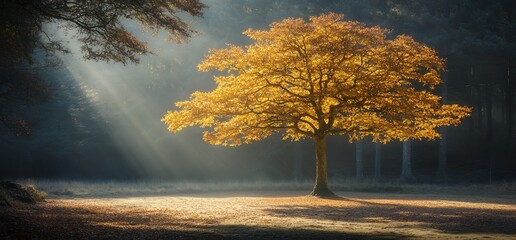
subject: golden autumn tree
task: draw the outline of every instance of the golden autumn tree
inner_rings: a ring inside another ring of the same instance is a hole
[[[229,45],[227,49],[212,50],[199,66],[199,71],[220,70],[228,73],[214,78],[217,86],[212,92],[193,92],[190,100],[176,103],[179,110],[168,112],[162,119],[172,133],[189,126],[197,125],[208,130],[204,132],[204,140],[212,144],[235,146],[261,140],[276,133],[282,134],[284,140],[296,141],[306,137],[314,140],[316,152],[316,183],[311,194],[315,196],[332,196],[327,177],[326,138],[330,135],[348,135],[351,140],[371,136],[374,141],[386,142],[396,139],[433,139],[439,136],[436,127],[459,124],[461,119],[469,115],[470,109],[456,105],[442,105],[439,97],[430,91],[441,82],[439,73],[444,70],[444,61],[431,49],[407,36],[399,36],[394,39],[386,39],[387,30],[377,27],[366,27],[363,23],[343,20],[343,15],[330,13],[310,18],[310,21],[289,18],[279,22],[272,23],[269,30],[248,30],[243,33],[255,42],[245,47]]]

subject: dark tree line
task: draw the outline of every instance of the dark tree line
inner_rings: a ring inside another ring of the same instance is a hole
[[[483,175],[487,172],[489,181],[499,178],[508,178],[514,170],[514,134],[514,86],[512,73],[515,67],[514,61],[516,56],[516,3],[512,1],[487,1],[461,0],[459,1],[366,1],[370,8],[363,8],[366,13],[358,13],[357,19],[365,18],[371,23],[391,27],[395,34],[404,33],[409,34],[435,48],[447,61],[448,72],[443,73],[443,83],[440,90],[443,96],[442,101],[460,102],[473,107],[473,114],[460,129],[441,129],[442,139],[435,157],[438,162],[437,176],[440,181],[445,181],[449,157],[462,164],[464,168],[484,168]],[[344,4],[326,2],[332,7],[346,11]],[[402,178],[411,176],[410,170],[403,167]],[[403,147],[404,160],[409,154],[407,143]]]

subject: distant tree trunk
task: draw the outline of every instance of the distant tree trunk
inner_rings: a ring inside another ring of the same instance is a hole
[[[334,197],[335,195],[330,189],[328,184],[327,169],[326,146],[326,136],[316,136],[314,137],[316,152],[316,182],[312,192],[310,195],[314,196],[327,197]]]
[[[513,159],[512,154],[512,144],[513,138],[512,140],[513,130],[513,95],[511,81],[510,76],[511,78],[510,64],[508,64],[507,71],[506,91],[505,100],[506,109],[505,114],[506,131],[505,148],[505,156],[507,160]]]
[[[293,165],[292,174],[295,181],[299,180],[302,176],[302,163],[303,157],[301,143],[298,142],[298,144],[295,144],[294,148],[293,157]]]
[[[483,102],[482,86],[476,77],[475,78],[474,69],[472,65],[471,70],[471,78],[476,90],[475,92],[476,96],[476,106],[473,111],[472,115],[473,115],[475,110],[477,111],[476,118],[477,123],[475,131],[476,130],[478,131],[478,135],[481,140],[483,133],[483,126],[484,128],[483,121],[483,117],[484,113]]]
[[[376,142],[375,145],[375,180],[377,180],[377,181],[382,179],[381,172],[381,162],[382,158],[381,153],[381,147],[382,143],[378,142]]]
[[[356,178],[359,180],[363,179],[363,139],[358,139],[355,144],[356,148]]]
[[[447,162],[447,128],[445,127],[441,129],[441,133],[442,137],[439,143],[438,163],[437,180],[438,182],[445,183],[447,182],[447,176],[446,172]]]
[[[492,89],[491,84],[487,84],[486,87],[486,126],[487,124],[486,129],[487,134],[486,139],[487,145],[486,143],[487,151],[487,156],[489,159],[489,182],[491,182],[493,177],[494,171],[494,147],[495,145],[493,139],[492,118]]]
[[[468,97],[467,101],[471,103],[474,101],[474,91],[472,79],[469,73],[465,75],[469,77],[468,78],[467,83],[465,87],[468,88]],[[475,125],[475,121],[473,116],[474,112],[474,110],[471,111],[471,115],[468,119],[469,123],[469,130],[468,132],[470,140],[474,135]]]
[[[483,122],[484,115],[485,109],[484,111],[483,100],[482,86],[478,85],[480,86],[477,86],[476,107],[478,113],[477,114],[477,129],[479,133],[480,138],[484,137],[483,136],[484,120]]]
[[[441,130],[441,137],[442,137],[439,143],[438,166],[437,177],[437,181],[442,183],[446,183],[447,181],[446,169],[447,163],[447,127],[443,127]],[[443,104],[447,104],[447,92],[448,94],[447,78],[446,73],[443,74],[442,93],[442,100]]]
[[[470,149],[467,153],[469,159],[475,159],[476,157],[476,152],[473,150],[478,148],[477,143],[476,126],[475,115],[479,110],[480,109],[473,108],[471,112],[471,116],[467,119],[469,119],[468,139],[467,144],[468,142],[468,148]],[[475,102],[475,91],[472,73],[467,73],[464,75],[468,76],[468,84],[465,86],[469,88],[468,97],[468,102],[472,104]],[[471,66],[471,70],[472,72],[472,68]]]
[[[411,140],[407,140],[403,142],[403,148],[402,163],[402,167],[401,180],[404,181],[409,181],[413,180],[413,176],[411,168]]]

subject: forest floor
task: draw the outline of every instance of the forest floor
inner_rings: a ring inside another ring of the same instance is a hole
[[[36,204],[17,203],[15,207],[0,207],[0,239],[430,239],[434,238],[453,239],[516,239],[516,200],[515,195],[475,193],[380,193],[336,192],[342,197],[338,199],[323,199],[305,196],[307,192],[297,190],[279,191],[221,191],[215,192],[102,196],[79,195],[75,194],[61,195],[51,193],[46,201]]]

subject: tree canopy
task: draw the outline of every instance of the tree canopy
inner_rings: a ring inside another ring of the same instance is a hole
[[[0,51],[4,56],[9,55],[10,60],[29,60],[33,49],[38,47],[45,49],[49,54],[56,51],[67,52],[68,50],[63,43],[45,31],[44,24],[54,22],[68,29],[76,31],[76,36],[80,42],[83,54],[86,59],[120,62],[125,63],[139,61],[139,55],[151,53],[146,43],[138,38],[126,28],[127,22],[132,21],[138,22],[146,30],[155,33],[162,29],[168,31],[170,40],[180,41],[189,37],[194,32],[187,23],[177,15],[183,12],[193,16],[201,16],[205,5],[198,0],[155,0],[151,1],[117,0],[102,1],[80,0],[73,1],[61,0],[53,0],[31,1],[16,0],[12,1],[1,1],[0,6],[0,38],[1,44]]]
[[[401,35],[392,40],[386,38],[387,30],[377,27],[368,27],[359,22],[343,21],[343,15],[331,13],[313,17],[307,22],[302,19],[289,18],[270,24],[270,30],[248,30],[243,33],[255,42],[245,47],[229,45],[227,49],[212,50],[199,66],[200,71],[214,70],[227,71],[227,75],[214,77],[217,86],[212,92],[194,92],[190,100],[176,103],[180,110],[168,112],[162,120],[173,133],[194,124],[209,128],[204,134],[204,139],[210,143],[235,146],[263,139],[275,133],[281,133],[284,139],[298,140],[307,137],[315,140],[317,156],[317,181],[313,195],[331,194],[326,182],[326,165],[325,140],[327,135],[348,135],[351,140],[371,135],[375,141],[386,142],[395,139],[422,138],[431,139],[439,136],[436,127],[460,124],[460,119],[468,116],[470,109],[456,105],[445,105],[440,103],[440,97],[430,91],[441,82],[440,71],[444,71],[444,62],[435,51],[407,36]]]
[[[204,134],[205,140],[214,144],[237,145],[263,139],[276,132],[282,132],[285,139],[297,140],[306,137],[341,134],[348,134],[354,139],[371,135],[376,141],[388,141],[394,139],[420,138],[433,139],[440,135],[434,130],[439,126],[459,124],[461,118],[468,116],[469,108],[453,105],[440,105],[440,97],[428,91],[441,82],[439,72],[444,70],[444,61],[438,57],[435,51],[407,36],[399,36],[392,40],[386,39],[386,30],[376,27],[367,27],[360,22],[342,21],[342,15],[328,14],[310,18],[310,23],[300,19],[288,19],[272,24],[269,31],[247,30],[244,34],[255,40],[254,44],[244,47],[230,45],[227,49],[213,50],[199,66],[200,71],[207,71],[211,69],[226,70],[230,74],[216,77],[217,88],[211,92],[194,92],[190,101],[176,103],[181,110],[167,113],[162,120],[169,125],[169,131],[180,131],[184,126],[195,125],[212,128]]]
[[[27,135],[31,132],[26,120],[15,116],[14,112],[18,111],[20,103],[36,102],[49,99],[51,89],[40,81],[40,74],[37,70],[42,67],[55,66],[56,59],[42,59],[41,54],[34,56],[35,49],[42,50],[50,56],[57,52],[70,52],[65,43],[49,32],[48,24],[55,24],[69,33],[79,41],[81,50],[85,59],[98,61],[117,62],[125,64],[130,62],[138,63],[141,55],[152,53],[145,41],[138,37],[138,33],[128,27],[133,23],[139,23],[144,31],[155,34],[162,30],[167,31],[169,39],[180,42],[190,37],[195,31],[191,28],[187,21],[180,18],[189,15],[197,17],[202,16],[205,5],[198,0],[154,0],[150,1],[118,0],[99,1],[85,0],[43,0],[39,1],[9,0],[11,1],[0,1],[0,122],[10,130],[14,131],[16,136]]]

